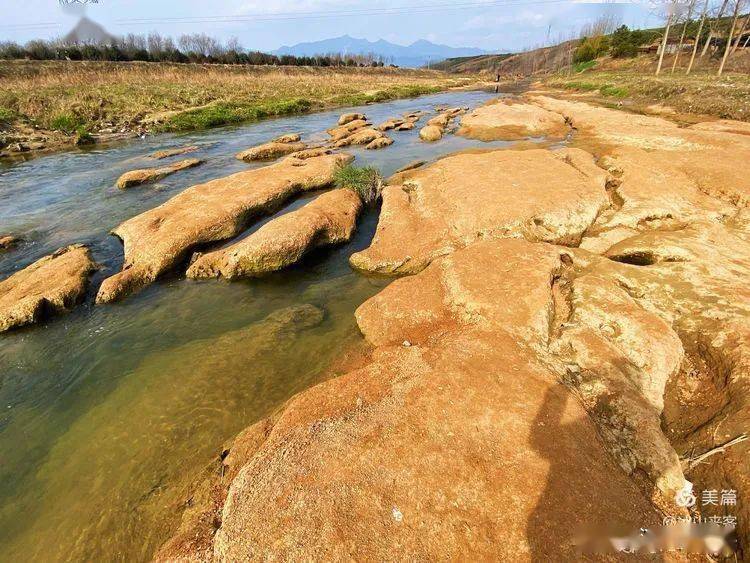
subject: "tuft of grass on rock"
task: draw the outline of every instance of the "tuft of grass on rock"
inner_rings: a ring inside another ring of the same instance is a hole
[[[85,126],[82,125],[77,127],[76,132],[76,136],[75,143],[77,146],[90,145],[95,143],[95,140],[88,130]]]
[[[334,174],[334,180],[336,187],[350,189],[354,191],[360,198],[364,204],[368,205],[373,203],[379,199],[383,185],[383,180],[379,171],[372,167],[359,167],[349,164],[337,169]]]

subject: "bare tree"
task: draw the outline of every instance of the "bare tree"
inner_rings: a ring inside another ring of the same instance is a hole
[[[667,44],[671,26],[675,17],[677,9],[678,0],[673,0],[671,4],[668,5],[666,12],[666,22],[665,31],[662,40],[659,57],[657,68],[655,74],[659,75],[661,70],[665,53],[667,49]]]
[[[750,20],[750,14],[744,18],[743,23],[737,35],[737,38],[733,47],[732,48],[731,53],[734,53],[738,48],[746,28],[749,20]]]
[[[709,3],[709,0],[705,0],[700,22],[696,35],[689,64],[686,71],[686,75],[689,75],[692,69],[700,40],[701,33],[703,29],[707,15]]]
[[[244,49],[237,37],[231,37],[226,44],[226,51],[233,51],[237,53],[240,53],[244,51]]]
[[[711,43],[712,38],[715,36],[715,26],[719,25],[721,19],[724,14],[726,8],[729,0],[723,0],[720,8],[717,14],[716,18],[710,26],[709,32],[701,54],[702,59],[707,53]]]
[[[677,49],[672,66],[671,73],[674,73],[676,67],[681,53],[685,38],[686,34],[687,28],[691,20],[692,14],[695,4],[695,0],[690,0],[688,7],[687,12]]]
[[[722,60],[717,73],[717,76],[721,76],[729,54],[734,33],[743,2],[743,0],[735,0],[735,4],[731,26],[729,31]]]

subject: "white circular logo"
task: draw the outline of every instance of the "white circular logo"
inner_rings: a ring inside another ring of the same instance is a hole
[[[675,495],[675,501],[678,506],[683,507],[691,507],[695,505],[697,499],[696,498],[692,491],[692,484],[686,480],[684,487]]]

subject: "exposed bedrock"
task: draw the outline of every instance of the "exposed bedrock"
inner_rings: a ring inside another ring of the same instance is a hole
[[[381,217],[371,247],[352,256],[351,265],[366,271],[412,275],[396,280],[357,310],[357,323],[373,351],[363,367],[298,394],[274,416],[251,427],[236,440],[221,470],[226,479],[209,478],[210,501],[187,511],[179,533],[158,558],[193,557],[218,560],[278,558],[576,560],[571,521],[587,526],[613,519],[631,529],[659,525],[662,516],[687,514],[675,501],[675,492],[692,483],[699,499],[694,515],[738,518],[739,559],[747,558],[750,526],[750,492],[750,384],[750,250],[749,179],[743,168],[750,137],[731,122],[683,128],[665,120],[536,96],[529,102],[563,117],[577,129],[572,142],[587,149],[495,151],[451,156],[393,177],[384,191]],[[736,490],[737,506],[702,506],[701,490]]]
[[[529,240],[571,245],[578,244],[583,234],[610,202],[605,189],[606,173],[595,165],[592,156],[578,149],[565,149],[558,151],[537,150],[515,151],[502,150],[475,154],[459,154],[447,157],[427,166],[398,175],[400,185],[390,185],[383,190],[383,205],[376,234],[369,248],[352,255],[350,263],[359,270],[395,275],[417,273],[435,258],[463,247],[480,238],[524,237]]]
[[[277,140],[262,144],[240,152],[234,156],[238,159],[248,162],[268,160],[273,160],[292,153],[306,149],[307,145],[304,143],[287,140],[283,141]]]
[[[509,98],[500,98],[492,101],[471,111],[462,117],[458,134],[467,137],[486,141],[499,140],[513,140],[522,138],[543,136],[553,138],[562,138],[568,133],[569,129],[563,117],[558,113],[546,110],[536,105],[526,103]]]
[[[0,234],[0,252],[14,248],[21,241],[18,237],[11,235],[4,235]]]
[[[82,245],[72,245],[60,249],[48,256],[44,257],[0,282],[0,333],[18,327],[39,322],[50,316],[69,311],[83,298],[88,284],[89,275],[96,270],[97,266],[92,260],[88,248]]]
[[[134,292],[151,283],[161,274],[173,268],[188,256],[190,251],[199,245],[230,239],[240,233],[254,216],[275,210],[286,200],[299,192],[323,188],[332,184],[336,168],[353,160],[351,155],[339,154],[322,156],[302,160],[290,157],[272,165],[238,173],[191,187],[166,202],[119,225],[113,232],[123,241],[125,258],[122,271],[106,279],[97,293],[97,303],[111,302]]]
[[[366,116],[361,113],[345,113],[340,116],[338,121],[338,125],[341,126],[345,125],[354,121],[362,121],[366,120]]]
[[[167,158],[174,156],[185,154],[193,152],[200,150],[200,146],[196,145],[177,147],[161,150],[156,151],[150,154],[148,158],[159,160]]]
[[[552,282],[565,268],[564,249],[517,239],[478,242],[435,262],[418,275],[396,281],[357,310],[357,319],[367,340],[376,346],[370,364],[298,394],[275,416],[248,429],[235,442],[225,460],[227,480],[215,479],[213,493],[203,509],[186,513],[179,534],[158,555],[158,559],[194,557],[224,561],[267,558],[381,559],[433,559],[470,558],[523,561],[576,559],[575,538],[580,528],[594,528],[604,522],[623,531],[657,525],[660,517],[647,498],[611,458],[583,408],[540,359],[535,347],[547,345],[554,302]]]
[[[349,121],[344,124],[327,130],[327,132],[331,137],[333,142],[343,139],[358,130],[370,126],[369,122],[362,118]]]
[[[666,386],[662,419],[665,433],[681,456],[687,476],[700,489],[734,489],[739,497],[750,497],[750,441],[739,442],[723,450],[716,450],[747,433],[750,425],[750,293],[747,283],[750,272],[750,246],[739,229],[716,222],[695,222],[682,229],[667,231],[655,230],[637,234],[616,244],[606,252],[607,259],[594,258],[588,268],[613,280],[645,309],[656,313],[670,323],[682,342],[684,358],[678,371],[670,375]],[[743,502],[731,510],[737,521],[745,552],[750,548],[746,542],[750,535],[750,507]],[[721,507],[703,506],[704,516],[724,515]],[[714,454],[698,464],[693,461],[709,451]]]
[[[336,141],[333,145],[338,148],[354,145],[365,145],[369,149],[381,148],[390,145],[393,141],[383,132],[373,128],[366,127],[357,129],[352,133]]]
[[[141,169],[135,170],[125,173],[119,177],[116,183],[117,187],[121,189],[125,189],[146,183],[157,181],[167,176],[179,171],[200,165],[203,161],[200,159],[186,159],[170,165],[157,168]]]
[[[274,219],[246,238],[225,248],[199,256],[187,271],[187,276],[193,278],[223,277],[229,279],[257,276],[281,269],[297,262],[312,249],[348,241],[355,231],[357,218],[362,206],[359,196],[350,189],[337,189],[321,195],[301,208]]]

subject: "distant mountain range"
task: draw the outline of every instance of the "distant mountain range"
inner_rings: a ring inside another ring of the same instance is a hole
[[[420,67],[425,66],[429,63],[436,63],[448,58],[475,56],[488,53],[482,49],[466,47],[452,47],[433,43],[426,40],[419,40],[407,46],[395,44],[382,39],[373,42],[345,35],[340,37],[313,42],[300,43],[292,46],[283,46],[271,53],[278,55],[311,56],[337,53],[338,54],[365,55],[372,54],[382,58],[385,62],[404,67]]]

